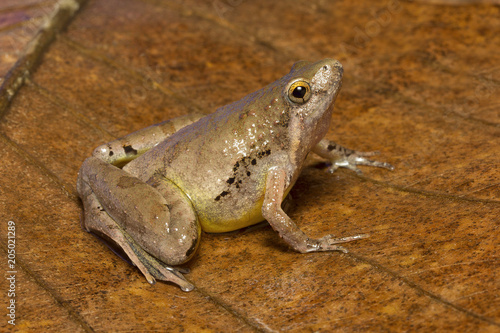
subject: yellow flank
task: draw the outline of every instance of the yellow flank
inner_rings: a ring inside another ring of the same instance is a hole
[[[198,216],[199,222],[203,230],[204,231],[210,233],[220,233],[233,231],[259,223],[265,220],[262,214],[262,209],[265,193],[265,177],[262,183],[262,187],[259,191],[261,197],[250,207],[248,207],[244,210],[240,210],[239,214],[235,216],[234,213],[239,210],[235,207],[228,207],[225,209],[232,209],[232,214],[227,213],[224,209],[220,209],[214,210],[213,206],[211,209],[205,207],[195,205],[198,203],[194,203]],[[286,197],[294,184],[290,184],[283,194],[283,198],[287,198]]]
[[[257,202],[249,209],[236,218],[233,217],[229,219],[223,213],[207,214],[207,211],[203,210],[198,211],[198,217],[203,231],[210,233],[219,233],[228,232],[243,228],[264,221],[261,210],[262,210],[263,198]]]
[[[204,204],[202,200],[192,200],[192,203],[198,215],[198,220],[203,231],[210,233],[220,233],[233,231],[259,223],[265,220],[262,214],[262,208],[266,191],[266,186],[267,174],[263,173],[258,177],[259,181],[254,190],[258,195],[254,202],[250,203],[244,203],[243,197],[240,206],[237,202],[232,204],[226,204],[222,206],[216,206],[212,205],[212,199],[208,199],[208,204]],[[293,185],[293,182],[285,189],[282,200],[287,196]]]

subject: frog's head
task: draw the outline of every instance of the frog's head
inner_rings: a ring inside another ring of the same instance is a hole
[[[307,151],[323,138],[328,129],[335,100],[338,93],[340,91],[343,71],[342,65],[338,61],[331,59],[326,59],[313,63],[305,61],[300,61],[293,66],[289,74],[287,83],[284,88],[283,92],[284,98],[290,106],[290,117],[292,121],[292,125],[296,140],[300,140],[300,145]]]

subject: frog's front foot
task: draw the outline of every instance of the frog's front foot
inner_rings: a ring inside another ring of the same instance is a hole
[[[369,237],[369,234],[360,234],[360,235],[344,237],[340,238],[336,238],[332,235],[328,235],[323,237],[319,239],[308,239],[307,250],[304,252],[334,251],[340,251],[344,253],[348,253],[347,249],[337,244],[349,242]]]
[[[359,176],[363,172],[357,167],[361,165],[379,167],[393,170],[394,168],[391,164],[384,162],[374,161],[367,158],[379,154],[379,152],[362,152],[346,148],[332,141],[323,138],[313,149],[313,151],[320,156],[331,161],[332,165],[329,167],[328,171],[332,173],[340,167],[349,169],[355,171]]]
[[[358,175],[362,175],[362,171],[356,166],[361,165],[379,167],[391,170],[395,167],[388,163],[371,160],[366,158],[372,156],[380,154],[378,151],[374,152],[362,152],[351,150],[340,157],[332,161],[332,165],[331,165],[328,170],[331,174],[340,167],[349,169],[356,172]]]

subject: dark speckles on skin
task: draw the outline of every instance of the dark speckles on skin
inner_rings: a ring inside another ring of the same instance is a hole
[[[335,144],[330,144],[327,146],[327,150],[330,151],[336,150],[340,152],[341,154],[346,156],[349,157],[353,152],[354,151],[345,148],[341,146],[339,146]]]
[[[123,146],[123,148],[125,152],[128,156],[130,154],[134,155],[137,155],[137,150],[135,149],[130,145],[125,145],[127,146]]]
[[[287,111],[286,113],[282,113],[280,116],[279,123],[280,126],[287,128],[289,125],[290,119],[290,115]]]
[[[230,194],[232,190],[236,189],[240,189],[243,183],[247,178],[251,176],[252,172],[250,171],[251,167],[257,165],[258,161],[259,160],[267,156],[271,155],[271,149],[267,149],[256,152],[251,155],[253,156],[247,156],[243,157],[234,164],[233,169],[233,175],[225,181],[228,185],[227,189],[214,198],[215,201],[220,201],[224,197]]]
[[[109,152],[109,156],[113,156],[114,154],[114,153],[110,148]]]
[[[271,154],[271,150],[267,149],[269,150],[259,152],[257,155],[258,158],[263,158],[261,157],[267,156]]]
[[[228,191],[224,191],[214,199],[216,200],[214,201],[218,201],[222,198],[220,197],[224,197],[230,193]]]

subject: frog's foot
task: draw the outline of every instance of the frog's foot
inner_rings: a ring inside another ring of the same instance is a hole
[[[362,152],[346,148],[332,141],[323,138],[313,149],[313,151],[320,156],[332,162],[332,164],[328,171],[332,173],[337,169],[341,167],[355,171],[358,175],[362,174],[361,170],[356,166],[361,165],[379,167],[393,170],[394,168],[391,164],[383,162],[375,161],[366,158],[379,154],[379,152]]]
[[[142,249],[140,246],[136,245],[134,241],[128,234],[124,233],[124,237],[129,247],[129,251],[125,250],[123,244],[119,244],[125,251],[134,264],[136,265],[146,278],[150,284],[155,284],[157,280],[172,282],[176,284],[184,291],[188,292],[194,289],[194,285],[187,281],[181,272],[181,270],[165,265]],[[135,254],[132,256],[129,255],[130,250]],[[188,271],[184,270],[182,271],[186,272]]]
[[[367,234],[360,234],[360,235],[344,237],[342,238],[333,238],[333,235],[328,235],[323,237],[319,239],[309,239],[308,241],[307,248],[306,252],[333,251],[340,251],[344,253],[348,253],[347,249],[341,246],[337,245],[338,244],[354,241],[366,238],[370,236]]]
[[[381,162],[368,159],[366,157],[374,156],[379,154],[379,152],[361,152],[348,149],[344,149],[344,153],[336,159],[332,161],[332,166],[327,170],[332,173],[339,168],[346,168],[356,172],[358,175],[362,175],[362,171],[356,166],[361,165],[379,167],[391,170],[395,168],[390,164],[385,162]]]
[[[78,189],[84,204],[84,218],[83,227],[89,232],[93,232],[100,235],[105,235],[118,245],[125,253],[132,262],[143,274],[150,284],[155,284],[156,280],[168,281],[178,285],[184,291],[190,291],[194,289],[194,286],[186,280],[179,270],[165,265],[142,249],[107,213],[102,207],[89,186],[81,182]]]

